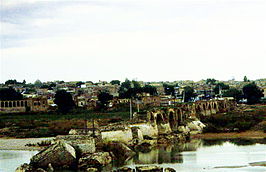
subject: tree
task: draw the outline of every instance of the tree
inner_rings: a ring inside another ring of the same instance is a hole
[[[68,112],[72,109],[74,108],[75,104],[70,93],[69,93],[64,90],[58,90],[55,95],[55,98],[54,103],[58,105],[58,110],[63,113],[67,113]]]
[[[245,85],[243,88],[244,97],[247,99],[247,103],[250,104],[254,104],[259,102],[261,97],[263,97],[263,93],[261,89],[260,91],[260,89],[253,81],[252,83]]]
[[[167,95],[171,95],[174,96],[175,95],[175,91],[174,87],[176,87],[174,85],[164,84],[163,85],[165,94]]]
[[[216,85],[214,89],[215,94],[219,94],[220,92],[220,90],[228,90],[229,89],[229,85],[224,84],[224,83],[221,82],[217,84]]]
[[[242,91],[235,88],[232,88],[228,89],[228,90],[224,92],[223,96],[226,97],[234,97],[234,99],[238,102],[243,96],[243,95]]]
[[[248,80],[247,76],[244,76],[244,80],[243,78],[244,82],[250,82],[250,80]]]
[[[15,80],[7,80],[5,83],[5,85],[11,85],[18,84],[17,80],[13,79]]]
[[[114,97],[107,92],[101,92],[98,94],[98,98],[99,104],[100,109],[107,109],[107,107],[109,104],[110,100],[114,99],[112,98]]]
[[[132,80],[133,88],[139,89],[140,87],[141,89],[140,83],[138,81]]]
[[[0,91],[0,100],[19,100],[23,99],[23,95],[20,93],[16,91],[11,87],[7,88],[1,88]]]
[[[158,94],[157,91],[156,87],[150,85],[146,85],[142,88],[142,92],[149,93],[150,95],[154,95],[153,96]]]
[[[213,77],[212,79],[210,78],[209,77],[206,81],[206,84],[215,85],[215,84],[217,80],[216,81]]]
[[[114,84],[120,85],[120,81],[118,80],[113,80],[110,82],[112,85],[116,85]]]
[[[80,81],[76,83],[76,87],[82,87],[80,86],[84,84],[84,82]]]
[[[121,85],[118,92],[119,92],[119,97],[122,98],[131,98],[132,95],[131,94],[132,90],[129,89],[133,88],[131,86],[131,80],[130,82],[127,78],[122,84],[121,82]]]
[[[34,82],[34,85],[37,87],[41,87],[42,86],[42,82],[38,79]]]
[[[188,102],[192,100],[192,98],[194,98],[196,96],[193,88],[189,86],[185,87],[184,88],[184,92],[185,92],[184,96],[185,94],[184,101],[184,102]]]

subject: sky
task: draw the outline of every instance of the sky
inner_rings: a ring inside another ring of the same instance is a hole
[[[0,82],[4,82],[9,79],[15,79],[21,82],[24,78],[27,82],[33,82],[38,79],[44,81],[62,80],[67,81],[97,81],[101,80],[108,81],[117,79],[122,81],[126,78],[142,81],[154,81],[199,80],[209,78],[214,78],[220,80],[227,80],[231,79],[242,80],[246,76],[252,80],[266,77],[266,0],[260,0],[88,0],[70,1],[54,0],[50,1],[30,0],[0,0],[0,11],[1,15],[0,30],[1,37],[0,52]]]

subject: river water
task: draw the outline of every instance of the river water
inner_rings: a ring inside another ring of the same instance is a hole
[[[159,148],[156,148],[147,153],[139,153],[132,159],[118,166],[136,167],[134,166],[154,164],[166,167],[171,167],[179,171],[187,172],[206,171],[244,171],[249,172],[253,171],[262,172],[266,172],[266,167],[255,167],[249,166],[249,163],[262,161],[266,161],[266,140],[238,140],[193,140],[188,143],[180,145],[163,146]],[[0,172],[13,172],[20,164],[27,163],[33,155],[37,153],[36,151],[22,151],[0,150]],[[244,166],[239,168],[231,168],[236,166]]]

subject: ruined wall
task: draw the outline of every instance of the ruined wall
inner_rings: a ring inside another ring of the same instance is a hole
[[[157,126],[158,132],[159,134],[168,133],[172,131],[176,131],[181,124],[187,119],[193,117],[199,118],[199,119],[204,116],[208,116],[220,112],[226,112],[234,109],[236,105],[237,104],[233,101],[225,100],[215,100],[211,101],[201,101],[193,103],[181,104],[176,105],[175,107],[163,108],[159,109],[157,108],[152,110],[147,113],[147,121],[152,125]]]

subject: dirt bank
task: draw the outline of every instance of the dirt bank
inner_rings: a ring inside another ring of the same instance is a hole
[[[251,138],[255,139],[260,138],[266,138],[266,133],[265,133],[262,131],[248,131],[244,132],[238,132],[222,133],[209,133],[199,134],[192,136],[192,140],[193,138],[204,139],[222,139],[239,138]]]

